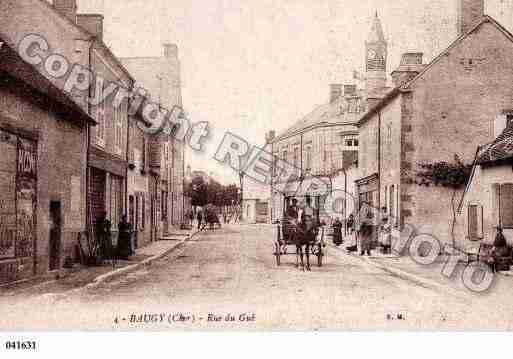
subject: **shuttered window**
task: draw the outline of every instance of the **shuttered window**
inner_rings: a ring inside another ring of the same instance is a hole
[[[500,189],[500,201],[499,203],[501,224],[503,228],[513,228],[513,183],[508,183],[506,184],[501,184]]]
[[[476,204],[470,204],[468,207],[468,239],[475,241],[479,240],[483,238],[483,206]]]

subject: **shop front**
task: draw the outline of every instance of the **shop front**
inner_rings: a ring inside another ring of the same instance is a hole
[[[20,136],[0,128],[0,171],[0,285],[25,278],[34,274],[36,258],[36,222],[37,200],[37,142]]]

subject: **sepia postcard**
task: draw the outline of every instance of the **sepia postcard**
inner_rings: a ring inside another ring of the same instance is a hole
[[[512,331],[513,322],[513,0],[0,0],[0,332],[105,331],[155,332],[398,331]],[[4,352],[36,350],[39,342],[12,337],[0,343]]]

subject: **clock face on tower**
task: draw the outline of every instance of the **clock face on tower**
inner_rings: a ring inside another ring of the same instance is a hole
[[[373,48],[369,48],[367,51],[367,57],[366,61],[367,65],[367,71],[386,71],[385,55],[383,54],[381,50]]]

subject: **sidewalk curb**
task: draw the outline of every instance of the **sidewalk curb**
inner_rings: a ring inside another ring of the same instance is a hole
[[[443,291],[449,294],[457,297],[461,299],[469,299],[463,291],[451,288],[448,286],[431,280],[424,277],[419,276],[397,268],[392,265],[386,265],[379,263],[372,258],[362,257],[349,252],[341,248],[337,247],[333,247],[346,254],[361,261],[369,264],[373,266],[378,269],[382,270],[403,279],[410,281],[427,288],[431,289],[435,288]],[[400,256],[395,258],[401,258]]]
[[[150,265],[154,262],[168,255],[181,245],[195,236],[198,232],[196,231],[191,234],[185,238],[178,240],[174,245],[163,252],[146,259],[138,263],[122,268],[106,273],[97,277],[90,283],[79,289],[83,289],[88,290],[95,289],[107,281],[119,276],[135,271],[139,269]]]

